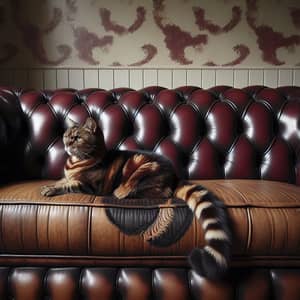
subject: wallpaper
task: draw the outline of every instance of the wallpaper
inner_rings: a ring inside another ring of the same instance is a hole
[[[189,0],[116,0],[112,1],[92,0],[0,0],[0,24],[1,28],[0,51],[0,65],[6,67],[50,67],[65,68],[80,67],[84,68],[117,67],[133,67],[137,68],[154,67],[207,67],[211,66],[224,67],[300,67],[300,0],[207,0],[203,1]]]

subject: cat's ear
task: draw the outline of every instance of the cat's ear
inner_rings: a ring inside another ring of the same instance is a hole
[[[70,118],[68,116],[65,121],[66,123],[67,128],[71,128],[76,126],[77,128],[79,125],[79,124]]]
[[[93,118],[89,117],[90,118],[87,118],[85,122],[84,127],[93,133],[95,133],[97,129],[98,126],[96,122]]]

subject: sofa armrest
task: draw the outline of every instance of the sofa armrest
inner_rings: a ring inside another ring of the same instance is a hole
[[[24,123],[23,114],[17,94],[12,90],[0,87],[0,166],[1,164],[0,173],[0,184],[8,182],[18,178],[21,173],[22,165],[22,159],[23,155],[20,155],[20,152],[23,152],[25,147],[21,146],[24,134],[22,136],[22,128],[24,128]]]

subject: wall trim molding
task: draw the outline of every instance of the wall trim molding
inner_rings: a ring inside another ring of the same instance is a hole
[[[86,70],[84,69],[93,70],[153,70],[212,70],[270,70],[300,70],[300,66],[278,66],[280,67],[268,66],[269,65],[259,67],[253,66],[245,66],[241,67],[237,66],[236,67],[224,66],[201,66],[195,67],[187,65],[173,67],[171,66],[145,66],[141,67],[127,66],[84,66],[67,66],[55,66],[57,67],[50,66],[38,66],[28,67],[0,66],[0,71],[5,70]]]
[[[0,68],[0,85],[5,85],[23,87],[30,87],[38,89],[74,88],[79,89],[94,87],[109,89],[120,87],[130,87],[134,89],[138,89],[152,85],[158,85],[170,88],[175,88],[179,86],[192,85],[196,85],[205,88],[217,85],[229,85],[238,88],[250,85],[262,85],[274,87],[290,85],[295,86],[300,86],[300,67],[292,68],[282,67],[284,68],[223,68],[212,67],[198,68],[136,68],[115,67],[105,68],[44,68],[34,67],[32,68]]]

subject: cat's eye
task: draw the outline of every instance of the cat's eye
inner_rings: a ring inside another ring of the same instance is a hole
[[[76,141],[82,141],[83,140],[82,137],[78,136],[75,136],[74,139]]]

